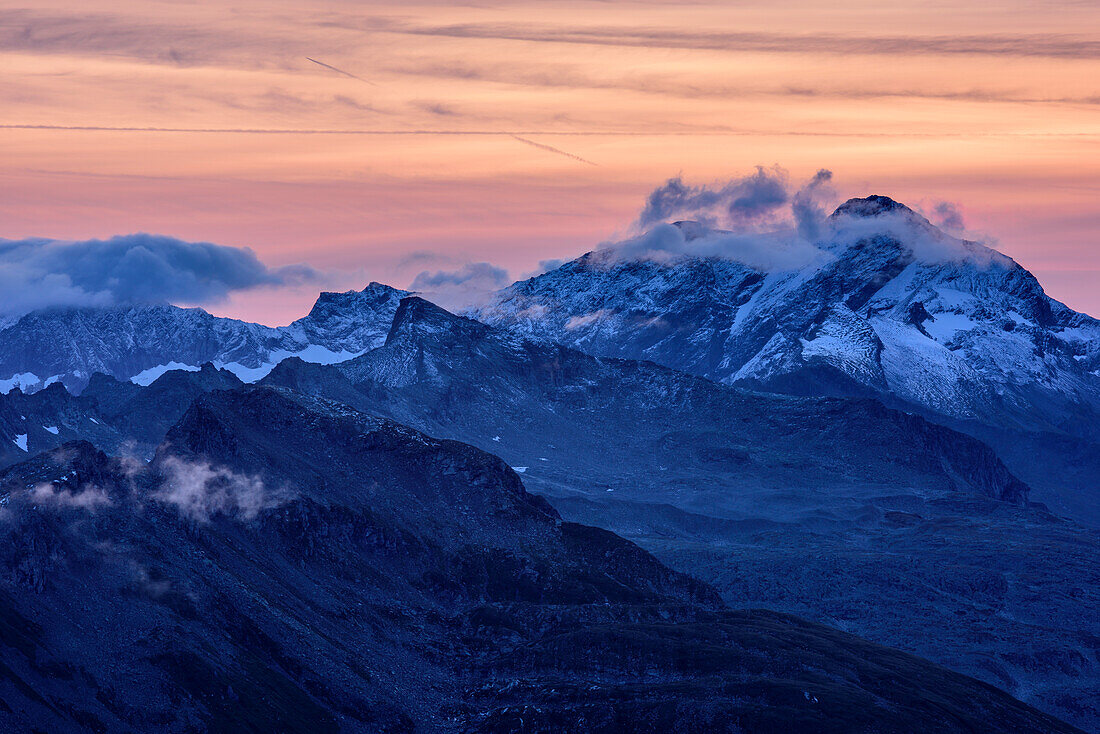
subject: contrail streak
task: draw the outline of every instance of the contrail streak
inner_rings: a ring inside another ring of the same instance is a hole
[[[305,57],[308,61],[335,72],[348,77],[368,84],[373,86],[377,86],[376,83],[355,75],[333,66],[309,57]]]
[[[515,134],[508,134],[513,138],[518,141],[528,145],[542,150],[561,155],[586,164],[598,167],[597,163],[576,155],[551,146],[533,141]]]
[[[983,138],[1000,139],[1100,139],[1100,132],[980,132],[968,133],[946,132],[899,132],[855,131],[849,132],[737,129],[695,129],[691,130],[578,130],[571,131],[551,130],[524,130],[523,134],[580,137],[630,137],[635,138],[658,137],[760,137],[882,138],[959,139]],[[104,132],[301,135],[386,136],[451,136],[512,137],[531,145],[565,155],[593,165],[599,165],[557,149],[525,139],[514,133],[505,133],[498,130],[412,129],[306,129],[280,128],[218,128],[37,124],[21,123],[0,123],[0,129],[21,130]]]

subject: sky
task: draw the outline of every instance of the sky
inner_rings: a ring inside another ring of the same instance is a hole
[[[209,262],[210,244],[251,250],[230,258],[235,280],[166,298],[200,303],[213,312],[278,325],[305,314],[319,289],[344,290],[378,280],[399,287],[470,277],[501,283],[538,271],[540,262],[576,256],[628,231],[652,191],[672,178],[711,187],[778,165],[796,182],[828,168],[836,199],[882,193],[924,211],[957,211],[969,236],[988,242],[1035,273],[1052,297],[1100,317],[1100,2],[1036,0],[972,3],[881,0],[832,3],[789,0],[701,2],[536,2],[436,3],[355,1],[0,0],[0,239],[103,240],[92,251],[117,253],[121,235],[152,235],[165,279],[179,262]],[[33,268],[62,267],[35,252]],[[127,250],[118,261],[140,272]]]

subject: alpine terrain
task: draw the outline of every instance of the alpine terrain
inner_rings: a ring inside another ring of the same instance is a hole
[[[142,304],[37,309],[0,327],[0,729],[5,731],[598,732],[1045,732],[1100,731],[1100,322],[1052,300],[1026,269],[990,248],[950,236],[901,203],[876,195],[849,201],[800,234],[737,235],[688,220],[665,224],[503,289],[468,314],[454,314],[418,295],[373,282],[361,291],[321,294],[309,314],[281,328],[217,317],[197,308]]]

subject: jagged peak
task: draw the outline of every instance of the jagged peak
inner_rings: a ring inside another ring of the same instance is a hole
[[[217,368],[212,362],[207,361],[201,364],[198,370],[188,369],[174,369],[166,371],[149,384],[149,387],[158,387],[162,388],[173,385],[198,383],[207,385],[227,383],[232,385],[243,384],[237,376],[229,370]]]
[[[482,335],[490,329],[482,323],[454,314],[423,298],[415,295],[401,299],[385,343],[389,344],[398,338],[423,336],[428,334],[444,332],[452,334],[464,334],[472,337]]]
[[[364,287],[360,293],[369,293],[379,291],[386,293],[401,294],[403,297],[412,294],[408,291],[402,290],[386,284],[375,281],[370,281],[366,287]]]
[[[374,300],[405,297],[411,293],[384,284],[372,281],[361,290],[353,289],[341,292],[329,291],[320,292],[309,315],[315,314],[320,309],[329,304],[335,304],[339,305],[358,302],[365,296]]]
[[[912,215],[917,215],[913,210],[889,197],[881,195],[871,195],[866,197],[851,198],[842,204],[833,212],[832,217],[847,216],[866,218],[878,216],[889,213],[902,213]]]

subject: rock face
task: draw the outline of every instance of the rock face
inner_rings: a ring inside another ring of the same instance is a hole
[[[1095,533],[1024,504],[1027,491],[986,446],[964,435],[866,399],[804,398],[746,392],[644,362],[595,357],[451,315],[418,298],[403,300],[385,346],[340,365],[326,366],[286,360],[263,383],[331,397],[437,435],[461,440],[501,456],[568,519],[607,527],[645,547],[673,567],[713,583],[730,605],[771,608],[799,614],[922,655],[1007,689],[1089,729],[1097,728],[1100,668],[1091,652],[1098,630],[1082,599],[1100,600],[1100,542]]]
[[[652,556],[612,533],[564,521],[499,459],[466,445],[437,439],[332,402],[265,387],[212,392],[196,400],[147,467],[109,458],[86,443],[74,442],[5,471],[0,480],[5,517],[0,540],[1,722],[6,730],[96,731],[464,731],[565,730],[786,731],[793,725],[812,731],[1067,731],[1072,729],[984,684],[912,657],[793,617],[767,612],[731,612],[708,586],[660,565]]]
[[[905,206],[880,195],[848,201],[833,213],[815,259],[799,269],[766,271],[720,257],[623,260],[614,248],[592,252],[550,272],[500,291],[495,302],[471,315],[482,321],[578,348],[594,355],[646,359],[724,383],[800,395],[872,396],[962,429],[994,444],[1011,467],[1040,489],[1043,500],[1076,518],[1100,522],[1100,498],[1090,477],[1100,470],[1100,457],[1079,473],[1066,454],[1100,456],[1100,322],[1050,299],[1033,276],[1009,258],[980,245],[950,237]]]
[[[400,298],[408,293],[373,282],[363,290],[344,293],[322,293],[308,315],[286,327],[274,328],[211,315],[200,309],[159,306],[54,309],[32,312],[0,331],[0,385],[5,391],[19,385],[34,390],[51,381],[64,383],[73,391],[81,390],[95,372],[103,373],[124,381],[133,379],[146,385],[170,369],[195,369],[207,362],[229,369],[248,382],[263,376],[277,362],[292,354],[311,361],[327,363],[346,359],[382,343]]]

